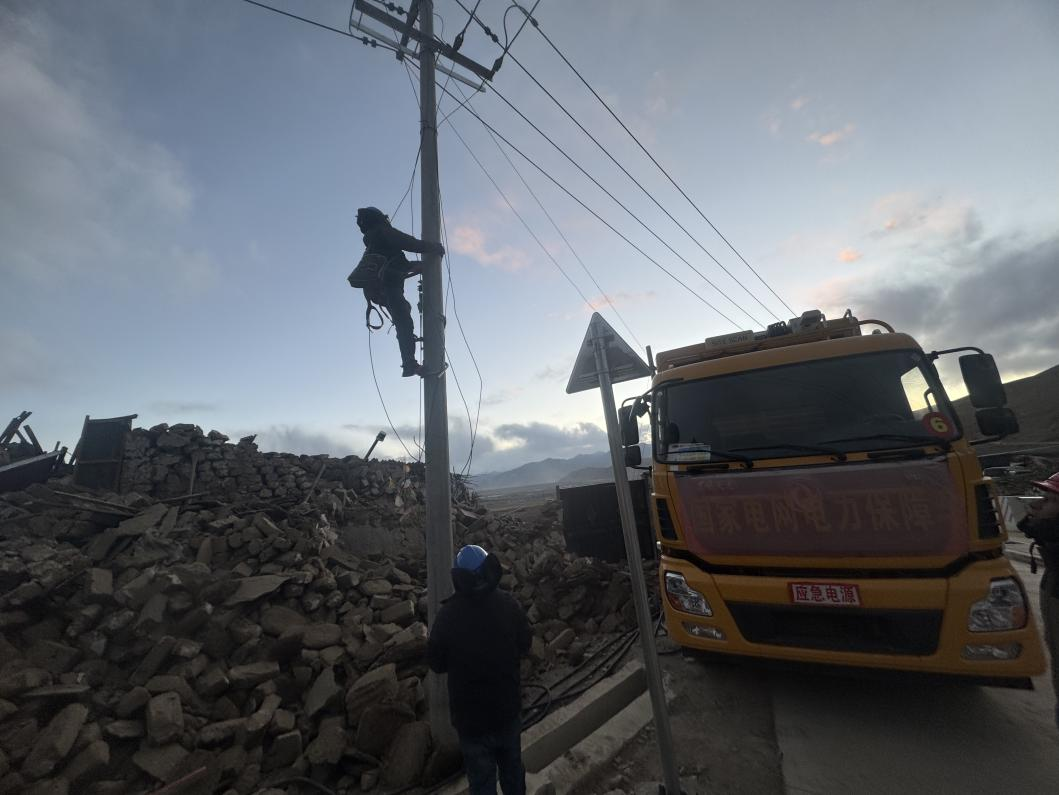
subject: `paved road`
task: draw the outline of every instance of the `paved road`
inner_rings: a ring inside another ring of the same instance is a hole
[[[1054,723],[1055,698],[1048,676],[1036,678],[1034,691],[943,685],[905,685],[813,675],[774,673],[769,675],[773,698],[776,736],[782,755],[782,768],[787,791],[795,794],[874,793],[1059,793],[1059,734]],[[1028,566],[1016,563],[1037,609],[1038,575],[1030,574]]]

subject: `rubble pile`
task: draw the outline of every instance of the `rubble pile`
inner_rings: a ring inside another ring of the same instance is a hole
[[[422,469],[412,464],[260,453],[250,440],[231,445],[221,434],[178,425],[132,432],[120,495],[80,489],[64,478],[0,497],[0,792],[117,794],[145,792],[296,793],[292,777],[309,778],[339,792],[394,791],[439,780],[451,771],[451,755],[433,745],[426,713],[426,622]],[[581,658],[592,634],[627,630],[634,622],[627,578],[614,566],[565,554],[555,508],[533,524],[489,513],[456,479],[453,506],[456,543],[480,543],[498,553],[505,567],[504,583],[526,607],[536,633],[526,676]]]

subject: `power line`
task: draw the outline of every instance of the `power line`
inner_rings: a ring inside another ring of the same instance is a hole
[[[372,334],[370,329],[368,329],[368,347],[370,367],[378,396],[389,426],[410,459],[414,459],[417,461],[422,461],[422,455],[414,456],[409,450],[396,428],[389,414],[377,377],[373,359],[372,338]]]
[[[451,258],[447,233],[447,226],[442,202],[442,234],[446,251],[445,260],[447,279],[447,298],[451,294],[453,314],[465,346],[479,381],[479,391],[475,417],[472,428],[467,460],[460,473],[469,474],[473,458],[473,454],[477,436],[483,399],[484,381],[476,358],[470,345],[459,314],[455,289],[452,277]]]
[[[249,4],[301,22],[357,40],[368,46],[382,48],[397,53],[397,49],[366,35],[362,36],[357,36],[348,31],[344,31],[274,7],[254,0],[242,0]]]
[[[508,54],[511,47],[522,32],[528,22],[532,19],[532,15],[541,1],[537,0],[529,12],[525,12],[518,3],[514,3],[506,9],[503,18],[503,25],[505,36],[505,43],[502,58]],[[508,39],[507,26],[507,16],[509,12],[516,8],[522,10],[526,17],[521,25],[516,32],[514,37]],[[475,15],[472,12],[472,19]]]
[[[449,125],[458,139],[491,183],[508,207],[541,249],[575,290],[585,303],[592,310],[596,312],[596,308],[576,283],[554,257],[530,226],[519,211],[515,207],[475,153],[450,120]]]
[[[593,283],[638,347],[645,348],[615,305],[574,248],[551,214],[524,177],[520,170],[494,136],[490,132],[490,137],[494,144],[532,197],[586,274]],[[462,96],[463,91],[457,87]]]
[[[627,244],[683,288],[717,314],[740,330],[741,326],[712,304],[616,228],[561,183],[538,163],[527,155],[507,138],[486,121],[471,106],[463,106],[467,112],[549,180],[564,193],[609,229]],[[455,100],[455,96],[446,91],[447,94]]]
[[[515,5],[523,12],[553,50],[574,73],[580,81],[592,94],[673,186],[728,247],[769,291],[792,315],[797,314],[779,295],[723,234],[705,214],[698,205],[674,179],[621,119],[604,99],[590,84],[541,28],[535,19],[520,6]]]
[[[635,221],[675,256],[691,269],[716,291],[755,323],[759,326],[763,325],[744,308],[715,284],[711,280],[675,249],[625,204],[604,186],[583,167],[563,148],[493,86],[493,93],[530,126],[569,162],[630,216]]]
[[[641,192],[673,222],[684,234],[751,297],[759,306],[779,321],[779,316],[771,310],[755,295],[711,252],[676,218],[658,200],[646,187],[617,160],[614,156],[551,92],[512,54],[510,57],[520,68],[549,98],[595,145],[604,154],[639,188]]]

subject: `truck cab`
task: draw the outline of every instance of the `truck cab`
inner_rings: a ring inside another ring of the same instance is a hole
[[[989,478],[984,477],[969,436],[952,407],[934,363],[941,355],[957,353],[982,434],[994,439],[1018,429],[991,356],[975,349],[926,353],[914,339],[879,321],[861,321],[849,314],[832,321],[815,311],[762,331],[727,335],[658,354],[651,390],[621,412],[626,444],[640,441],[636,417],[650,415],[652,449],[650,509],[660,553],[659,578],[668,630],[673,640],[690,649],[801,662],[943,674],[992,684],[1024,686],[1046,666],[1022,581],[1001,551],[1006,535]]]

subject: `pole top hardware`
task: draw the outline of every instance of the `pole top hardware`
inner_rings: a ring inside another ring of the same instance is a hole
[[[595,346],[597,342],[606,346],[607,360],[611,383],[618,383],[650,376],[653,371],[599,313],[593,313],[583,342],[579,350],[566,390],[568,394],[594,389],[601,386],[595,358]]]

